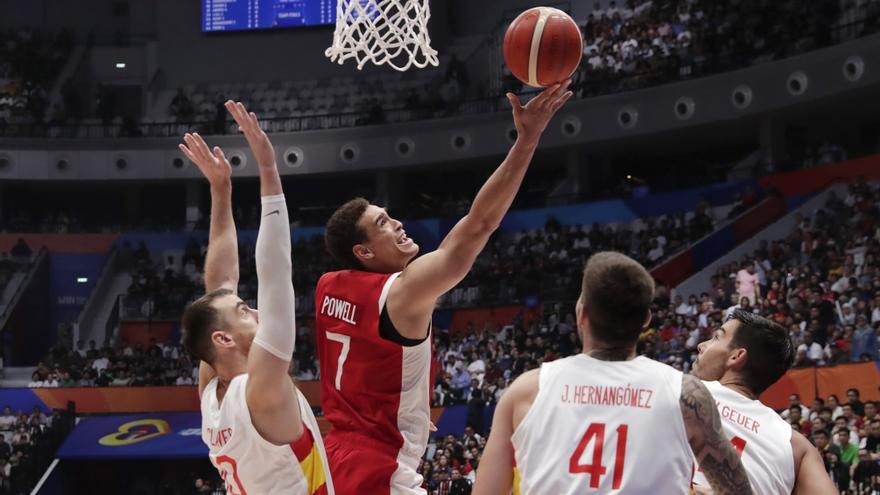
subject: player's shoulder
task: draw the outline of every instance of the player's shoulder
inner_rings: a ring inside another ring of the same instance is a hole
[[[339,283],[351,284],[368,283],[371,281],[386,279],[393,274],[385,273],[373,272],[361,270],[344,269],[341,270],[326,272],[319,278],[318,284]]]
[[[522,396],[526,396],[536,394],[540,385],[540,376],[541,368],[537,368],[525,372],[515,379],[505,394],[506,396],[509,392],[513,397]]]
[[[504,393],[499,402],[499,407],[503,410],[510,411],[510,415],[515,415],[514,411],[526,411],[536,399],[540,388],[540,378],[541,368],[536,368],[525,372],[515,379]],[[526,415],[521,412],[520,417]]]

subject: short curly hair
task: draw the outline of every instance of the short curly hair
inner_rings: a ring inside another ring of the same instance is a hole
[[[347,202],[338,208],[331,216],[326,225],[324,238],[327,251],[343,268],[363,270],[364,266],[352,251],[352,247],[367,240],[367,233],[358,223],[360,219],[370,204],[366,199],[359,197]]]

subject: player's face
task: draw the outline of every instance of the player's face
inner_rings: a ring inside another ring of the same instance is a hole
[[[693,365],[693,374],[702,380],[711,381],[719,380],[724,374],[727,369],[727,362],[733,350],[731,347],[731,342],[734,337],[738,322],[737,320],[730,320],[714,331],[712,337],[698,345],[698,356]]]
[[[252,342],[257,330],[259,322],[259,318],[258,311],[248,306],[248,304],[236,295],[230,294],[217,299],[214,304],[220,313],[223,321],[223,327],[217,330],[226,332],[242,353],[248,354]]]
[[[358,224],[367,232],[367,241],[354,247],[356,254],[369,269],[400,271],[418,254],[419,246],[407,236],[402,223],[390,217],[385,209],[369,204]]]

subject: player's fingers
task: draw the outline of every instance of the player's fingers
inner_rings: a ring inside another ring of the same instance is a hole
[[[196,145],[201,156],[206,159],[211,157],[211,154],[207,144],[201,136],[197,133],[193,133],[193,138]]]
[[[195,157],[185,144],[181,143],[178,146],[182,153],[191,161],[195,163],[196,161]]]
[[[215,146],[213,149],[213,154],[217,159],[221,161],[221,163],[227,164],[228,162],[223,151],[219,146]]]
[[[571,91],[568,91],[554,101],[551,107],[551,112],[556,112],[564,103],[570,99],[573,94]]]
[[[558,88],[560,84],[554,84],[547,87],[539,94],[529,102],[533,106],[538,107],[544,105],[544,104]]]
[[[243,103],[239,102],[238,101],[237,105],[240,118],[239,124],[247,131],[250,123],[247,110]]]
[[[233,118],[239,126],[243,125],[242,118],[242,113],[239,107],[240,103],[234,102],[230,100],[227,104],[227,108],[229,112]]]
[[[518,111],[522,110],[522,106],[520,101],[519,99],[515,94],[508,92],[506,95],[513,109],[518,112]]]
[[[242,124],[242,113],[239,107],[239,102],[230,101],[228,107],[230,113],[235,121],[240,125]]]
[[[570,81],[569,80],[559,83],[557,83],[551,92],[547,95],[546,99],[542,101],[542,107],[547,108],[551,108],[560,96],[566,89]]]
[[[258,119],[255,113],[253,112],[248,113],[250,120],[251,124],[255,130],[259,128],[259,124]]]
[[[190,152],[193,158],[193,162],[200,162],[203,158],[201,155],[198,145],[195,139],[192,134],[186,133],[184,136],[184,140],[187,145]]]

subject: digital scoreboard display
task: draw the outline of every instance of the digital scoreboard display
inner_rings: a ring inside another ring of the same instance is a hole
[[[249,30],[326,25],[335,24],[337,0],[202,0],[202,32]]]

